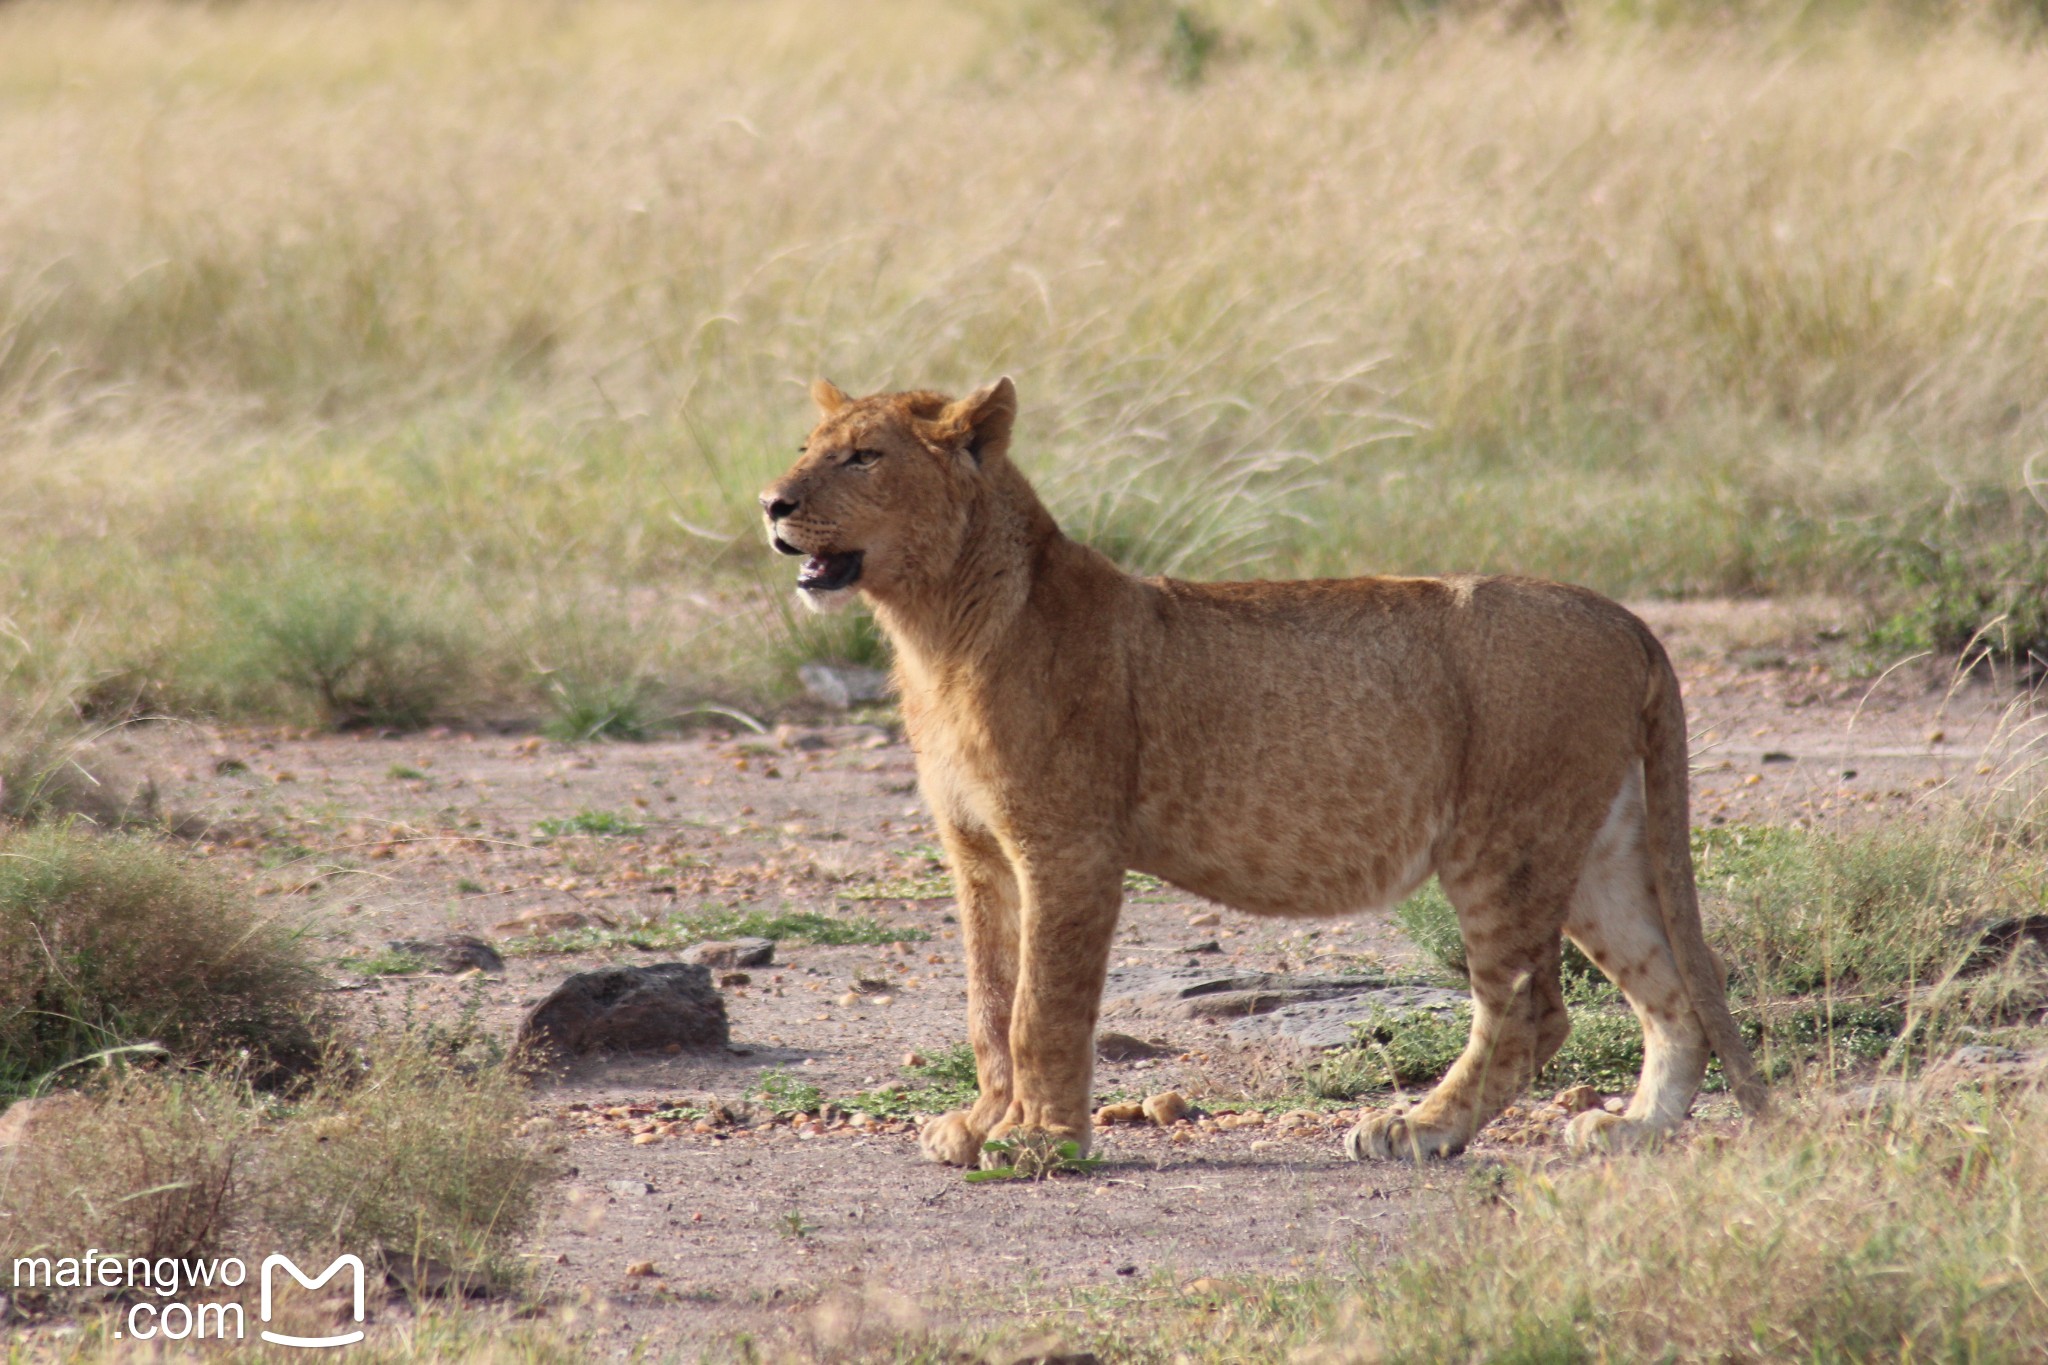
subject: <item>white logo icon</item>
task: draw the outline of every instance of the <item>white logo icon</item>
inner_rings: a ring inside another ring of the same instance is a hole
[[[354,1321],[359,1324],[364,1321],[364,1264],[358,1256],[350,1254],[341,1255],[316,1278],[307,1278],[289,1258],[279,1254],[271,1254],[261,1264],[260,1317],[267,1324],[272,1314],[272,1271],[281,1266],[303,1287],[310,1290],[318,1289],[344,1268],[352,1270]],[[346,1345],[362,1340],[366,1333],[359,1327],[355,1331],[342,1335],[326,1337],[300,1337],[263,1330],[258,1335],[267,1342],[292,1347],[320,1348]]]

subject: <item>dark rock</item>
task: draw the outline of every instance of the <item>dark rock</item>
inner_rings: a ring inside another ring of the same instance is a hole
[[[387,1286],[413,1299],[438,1298],[490,1298],[499,1287],[488,1268],[476,1267],[464,1269],[417,1251],[401,1251],[385,1247],[380,1254]]]
[[[1964,972],[1976,972],[2004,963],[2022,942],[2030,942],[2048,949],[2048,915],[2021,916],[1984,925],[1978,931],[1978,942],[1963,967]]]
[[[1131,1035],[1112,1031],[1100,1033],[1096,1041],[1097,1058],[1111,1062],[1122,1062],[1158,1058],[1176,1054],[1176,1049],[1166,1044],[1146,1041]]]
[[[801,751],[823,751],[834,747],[832,738],[825,732],[788,725],[777,726],[773,734],[774,741],[783,749]]]
[[[746,937],[727,941],[710,941],[699,943],[684,951],[681,957],[682,962],[718,968],[738,968],[761,967],[773,965],[775,945],[771,939]]]
[[[529,1056],[558,1059],[590,1053],[660,1051],[672,1048],[708,1049],[726,1046],[730,1036],[724,999],[712,984],[709,967],[673,962],[640,967],[615,966],[576,974],[566,980],[529,1013],[518,1034],[518,1048]]]
[[[491,944],[484,940],[470,935],[451,934],[438,939],[389,941],[388,946],[391,950],[419,957],[432,971],[448,974],[456,974],[474,969],[491,974],[503,974],[506,969],[503,960]]]

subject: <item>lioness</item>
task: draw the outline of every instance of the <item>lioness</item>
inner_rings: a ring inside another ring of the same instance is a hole
[[[775,549],[804,559],[797,586],[812,603],[863,593],[892,643],[904,717],[955,879],[969,983],[969,1027],[981,1092],[974,1106],[928,1123],[921,1147],[935,1161],[969,1165],[992,1136],[1089,1145],[1093,1036],[1127,868],[1254,915],[1340,916],[1394,904],[1434,872],[1460,917],[1475,1008],[1469,1043],[1451,1071],[1413,1110],[1370,1114],[1345,1139],[1353,1159],[1455,1154],[1552,1058],[1570,1029],[1559,980],[1562,932],[1623,990],[1645,1030],[1645,1071],[1626,1113],[1583,1112],[1568,1130],[1575,1145],[1630,1143],[1669,1129],[1685,1115],[1714,1051],[1746,1108],[1760,1110],[1765,1092],[1725,1003],[1723,971],[1702,937],[1688,843],[1687,737],[1677,681],[1661,645],[1632,613],[1588,590],[1532,580],[1471,576],[1203,584],[1133,577],[1060,531],[1008,454],[1017,400],[1007,377],[959,401],[923,390],[852,399],[826,381],[811,390],[821,416],[794,468],[760,497]]]

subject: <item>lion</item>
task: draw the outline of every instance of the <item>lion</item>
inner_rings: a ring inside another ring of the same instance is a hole
[[[1256,916],[1348,916],[1394,905],[1434,873],[1459,916],[1474,1007],[1469,1041],[1451,1070],[1411,1110],[1369,1112],[1344,1140],[1352,1159],[1455,1155],[1537,1075],[1569,1034],[1559,959],[1567,935],[1621,989],[1645,1031],[1644,1071],[1625,1112],[1582,1112],[1567,1129],[1573,1146],[1623,1147],[1658,1137],[1684,1119],[1714,1053],[1746,1109],[1762,1112],[1766,1091],[1726,1004],[1724,971],[1703,937],[1689,848],[1687,733],[1678,682],[1663,647],[1637,616],[1591,590],[1531,579],[1468,575],[1214,584],[1136,577],[1062,533],[1008,454],[1018,401],[1007,377],[956,401],[930,390],[851,398],[825,380],[811,389],[820,417],[794,467],[760,497],[774,549],[804,559],[796,584],[805,601],[823,606],[859,593],[892,643],[903,717],[957,889],[979,1099],[924,1126],[920,1146],[930,1160],[969,1166],[991,1139],[1089,1148],[1095,1031],[1127,869]]]

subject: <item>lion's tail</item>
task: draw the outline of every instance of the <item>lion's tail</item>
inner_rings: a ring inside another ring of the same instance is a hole
[[[1642,634],[1652,669],[1644,709],[1644,764],[1648,843],[1655,887],[1666,932],[1696,1014],[1740,1104],[1751,1114],[1763,1114],[1769,1107],[1766,1086],[1727,1006],[1725,970],[1708,945],[1703,932],[1690,849],[1688,753],[1685,716],[1676,675],[1661,644],[1644,627]]]

